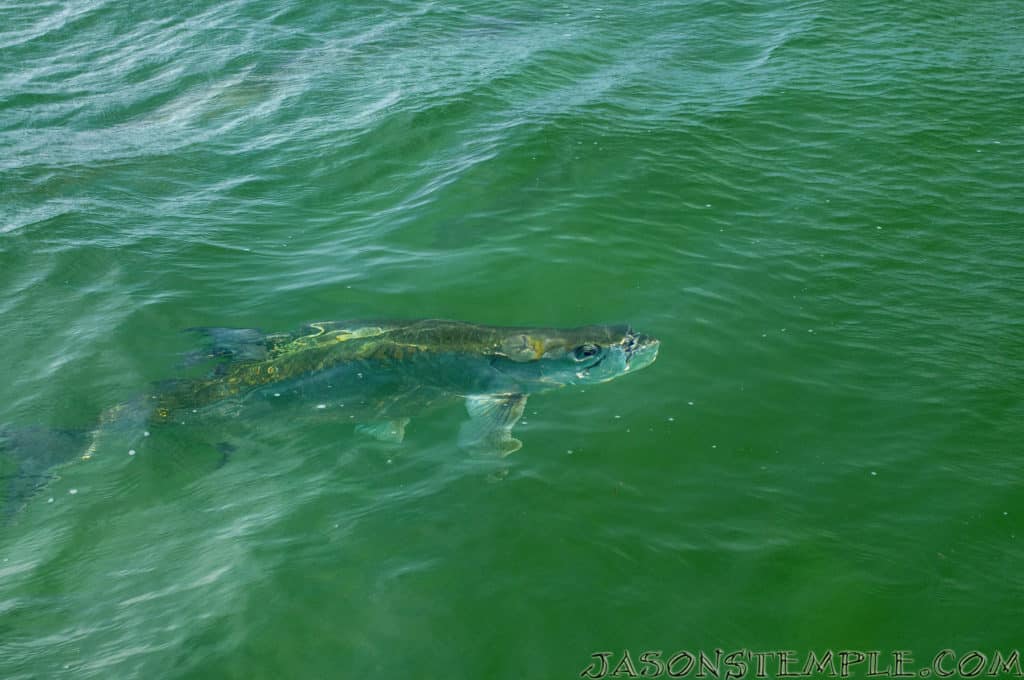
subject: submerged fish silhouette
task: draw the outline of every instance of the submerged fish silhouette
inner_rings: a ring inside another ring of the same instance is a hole
[[[110,409],[93,432],[56,434],[43,430],[0,430],[0,470],[8,470],[8,502],[42,479],[45,468],[80,453],[85,460],[102,449],[102,434],[108,429],[141,431],[151,423],[180,423],[212,413],[238,413],[325,418],[356,423],[356,430],[384,441],[401,442],[410,418],[435,406],[463,398],[469,417],[459,431],[460,446],[508,455],[523,446],[511,431],[522,415],[528,395],[570,385],[605,382],[652,364],[658,353],[659,341],[622,326],[595,325],[568,329],[497,327],[442,320],[323,322],[308,325],[296,333],[266,335],[255,329],[193,328],[211,340],[202,356],[219,362],[208,378],[167,382],[151,394]]]

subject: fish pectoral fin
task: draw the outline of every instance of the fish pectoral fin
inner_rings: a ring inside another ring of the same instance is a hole
[[[407,418],[392,419],[361,424],[356,425],[356,432],[367,435],[384,442],[401,443],[404,439],[406,427],[411,420]]]
[[[522,445],[521,441],[512,437],[512,429],[521,417],[525,408],[527,397],[521,394],[505,394],[501,395],[471,395],[466,398],[466,406],[470,419],[462,425],[459,435],[459,445],[464,448],[480,449],[506,456],[520,449]]]

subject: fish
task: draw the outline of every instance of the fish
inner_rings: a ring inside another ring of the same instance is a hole
[[[412,418],[461,400],[468,416],[457,432],[457,443],[462,449],[506,456],[523,447],[512,431],[523,414],[529,396],[569,386],[605,383],[653,364],[661,342],[626,325],[593,325],[570,328],[501,327],[438,319],[404,321],[327,321],[308,324],[293,332],[267,334],[252,328],[205,327],[188,329],[206,339],[204,350],[189,356],[187,362],[208,361],[214,365],[204,377],[166,381],[148,393],[107,410],[91,432],[0,428],[0,472],[8,472],[7,497],[24,496],[24,489],[45,476],[44,469],[63,454],[57,449],[79,447],[79,457],[87,461],[103,449],[104,436],[112,431],[137,433],[217,416],[326,420],[352,423],[356,432],[384,442],[402,443]]]

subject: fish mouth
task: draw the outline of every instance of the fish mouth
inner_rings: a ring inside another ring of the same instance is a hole
[[[621,343],[626,357],[626,367],[628,371],[631,367],[642,368],[650,364],[656,359],[661,342],[655,338],[629,330]]]

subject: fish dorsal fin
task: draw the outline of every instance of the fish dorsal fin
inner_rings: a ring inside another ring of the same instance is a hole
[[[195,327],[185,330],[203,335],[209,343],[202,353],[197,352],[187,355],[185,361],[187,366],[202,360],[212,358],[228,358],[235,361],[248,360],[263,360],[268,356],[267,337],[259,329],[245,328]]]
[[[361,325],[354,323],[332,322],[317,322],[306,326],[304,330],[308,333],[308,337],[318,337],[322,335],[329,336],[329,340],[339,342],[354,339],[379,336],[388,330],[375,324]]]
[[[299,334],[281,333],[268,335],[255,328],[196,327],[185,329],[200,335],[207,339],[206,347],[202,350],[186,354],[182,363],[187,367],[211,359],[227,360],[231,362],[262,361],[313,348],[324,347],[341,342],[380,336],[387,332],[386,328],[374,324],[363,325],[338,322],[319,322],[305,325]]]
[[[500,394],[498,395],[471,395],[466,397],[466,408],[471,420],[464,423],[460,431],[459,444],[465,448],[478,449],[498,453],[503,456],[510,454],[521,448],[522,442],[512,436],[512,429],[521,417],[525,408],[527,397],[521,394]]]
[[[350,341],[376,337],[384,334],[386,329],[376,326],[359,326],[337,322],[318,322],[304,326],[300,335],[291,335],[267,336],[267,348],[270,358],[276,358],[281,356],[311,349],[327,349],[334,345]]]

